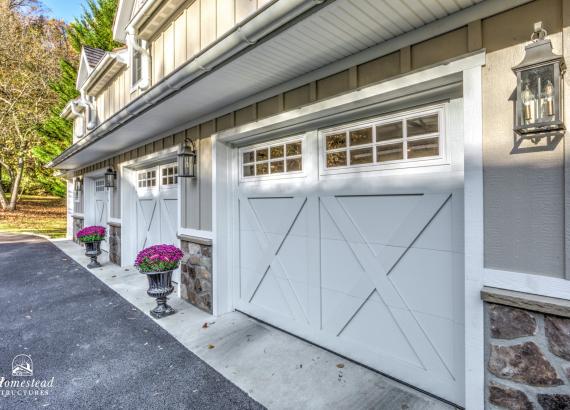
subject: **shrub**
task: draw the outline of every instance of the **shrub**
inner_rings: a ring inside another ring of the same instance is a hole
[[[106,228],[101,226],[89,226],[84,228],[77,232],[76,237],[79,241],[84,242],[91,242],[105,240]]]
[[[173,245],[167,245],[163,244],[161,245],[157,245],[151,246],[140,251],[137,256],[135,261],[135,265],[139,270],[141,272],[160,272],[173,270],[177,268],[181,259],[184,255],[180,249]]]

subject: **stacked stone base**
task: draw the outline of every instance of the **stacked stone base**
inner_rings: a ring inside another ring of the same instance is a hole
[[[78,244],[80,244],[80,243],[77,239],[77,232],[84,228],[84,218],[82,217],[77,216],[73,216],[73,241]]]
[[[547,410],[562,409],[570,409],[570,319],[554,315],[493,303],[486,303],[486,379],[488,408],[497,408],[515,410],[543,409]]]
[[[110,262],[120,266],[121,264],[121,228],[120,224],[114,223],[109,223],[109,258]]]
[[[181,240],[181,247],[185,254],[181,264],[181,297],[188,301],[197,307],[209,313],[212,313],[212,245],[206,241],[200,241],[182,237]]]

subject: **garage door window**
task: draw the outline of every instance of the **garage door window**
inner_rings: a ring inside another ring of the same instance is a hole
[[[101,192],[105,191],[105,188],[104,179],[99,179],[95,180],[95,191],[97,192]]]
[[[163,186],[168,185],[176,185],[177,183],[177,165],[170,165],[168,166],[162,166],[161,169],[161,183]]]
[[[387,118],[379,118],[365,125],[349,126],[324,133],[325,165],[326,169],[372,165],[382,165],[391,163],[406,162],[414,160],[442,158],[441,129],[443,109],[436,109],[419,113],[404,114]]]
[[[296,173],[302,172],[303,141],[299,139],[290,140],[270,143],[253,147],[246,147],[240,151],[241,165],[241,175],[244,179],[274,175],[278,175]]]
[[[147,170],[143,171],[139,171],[138,176],[138,187],[141,188],[150,188],[155,187],[157,183],[156,178],[156,170]]]

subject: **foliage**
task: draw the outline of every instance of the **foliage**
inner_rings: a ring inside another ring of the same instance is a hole
[[[59,76],[59,59],[65,56],[67,49],[63,22],[43,17],[38,11],[37,2],[30,0],[0,0],[0,130],[0,168],[4,174],[1,178],[4,183],[0,185],[0,205],[3,209],[14,210],[27,173],[39,167],[33,155],[32,150],[39,142],[38,125],[47,118],[50,108],[57,98],[48,85]],[[4,185],[11,195],[8,201]]]
[[[69,33],[69,39],[72,46],[78,53],[83,45],[110,51],[114,48],[121,46],[121,44],[113,40],[112,30],[114,18],[117,6],[117,0],[87,0],[87,7],[83,6],[83,15],[70,24]]]
[[[139,270],[141,272],[161,272],[173,270],[177,268],[181,259],[184,255],[180,249],[173,245],[163,245],[157,245],[151,246],[140,251],[137,256],[135,261],[135,265]]]
[[[101,241],[105,239],[106,228],[102,226],[89,226],[84,228],[77,232],[76,237],[79,241],[86,243],[87,242]]]
[[[36,196],[23,195],[19,202],[18,209],[12,212],[0,211],[0,231],[18,233],[31,233],[45,235],[54,238],[62,238],[66,236],[66,200],[58,197]]]
[[[78,96],[76,88],[77,66],[74,62],[78,60],[79,54],[83,45],[103,49],[109,51],[120,45],[112,39],[112,29],[114,16],[117,5],[117,0],[87,0],[87,6],[83,8],[83,14],[68,26],[66,34],[72,49],[69,55],[60,61],[60,75],[55,81],[50,83],[50,87],[57,95],[57,99],[51,107],[49,118],[40,125],[39,130],[41,137],[41,143],[34,150],[34,154],[41,164],[46,164],[63,152],[72,143],[72,123],[59,116],[68,102]],[[39,176],[37,180],[43,185],[48,192],[57,195],[65,195],[66,190],[64,179],[53,177],[52,171],[48,170]]]

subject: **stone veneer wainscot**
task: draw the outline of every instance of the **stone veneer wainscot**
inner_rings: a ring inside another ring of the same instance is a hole
[[[72,216],[73,220],[73,241],[76,243],[80,244],[76,237],[78,231],[80,231],[84,226],[84,216],[74,215]]]
[[[181,282],[180,287],[181,293],[181,297],[201,309],[212,314],[212,244],[210,240],[182,235],[179,237],[181,241],[181,246],[185,256],[181,263]]]
[[[570,409],[570,302],[562,300],[491,288],[483,288],[482,297],[485,302],[485,316],[486,346],[485,350],[486,370],[486,400],[488,409],[499,408],[517,410],[543,409],[547,410]]]
[[[114,222],[108,222],[109,233],[108,237],[109,243],[109,260],[113,263],[120,266],[121,264],[121,227],[120,223]]]

